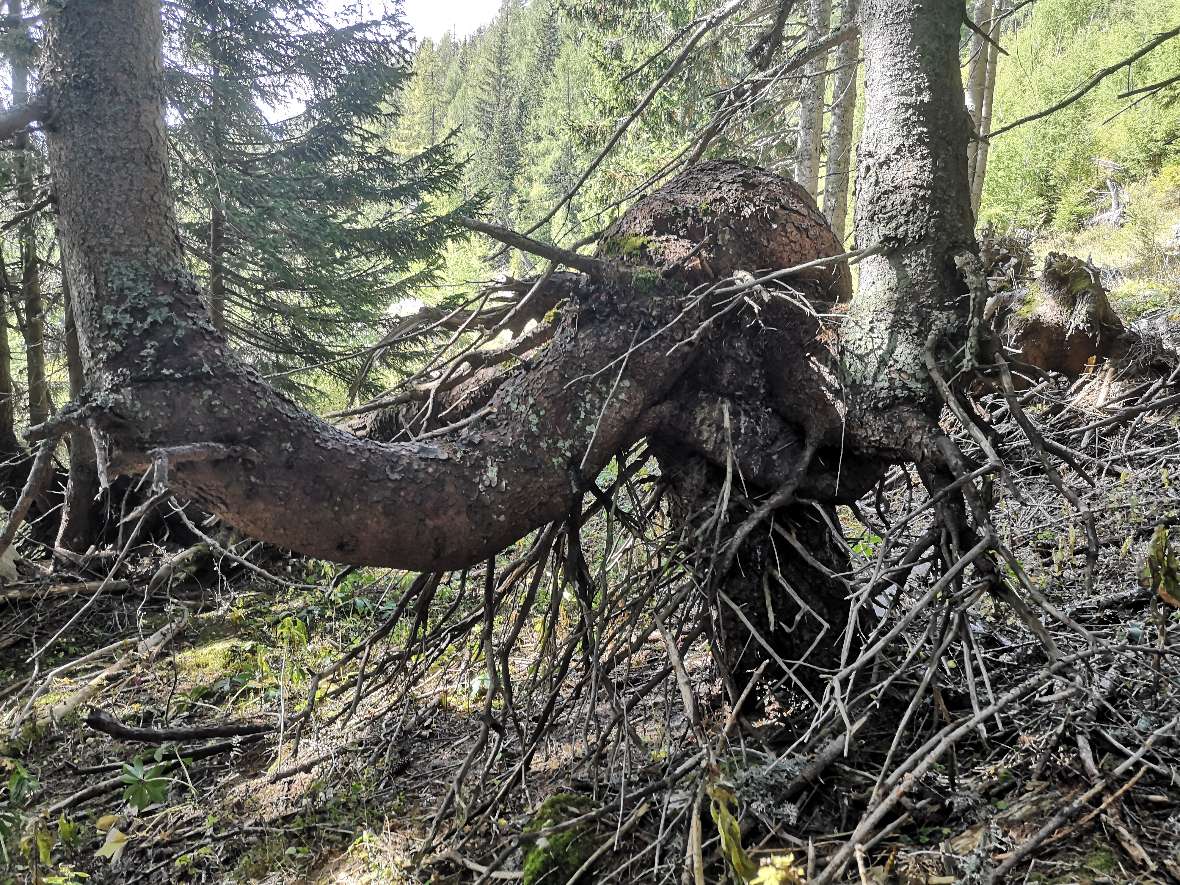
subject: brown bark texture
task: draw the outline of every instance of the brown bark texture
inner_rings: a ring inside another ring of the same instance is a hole
[[[158,5],[151,0],[64,7],[48,26],[44,82],[53,122],[46,133],[60,213],[64,264],[71,283],[81,351],[88,377],[90,410],[116,470],[134,471],[156,462],[173,486],[252,535],[307,554],[342,561],[427,569],[466,566],[502,549],[535,527],[566,515],[584,485],[614,453],[660,425],[659,406],[712,341],[745,326],[733,322],[697,332],[715,300],[687,297],[683,284],[648,268],[620,268],[617,280],[583,286],[562,312],[551,342],[529,365],[513,372],[495,391],[483,420],[423,442],[380,443],[355,437],[318,420],[275,392],[232,357],[213,328],[181,252],[167,174]],[[796,366],[819,396],[832,378],[814,374],[807,349],[786,347],[781,333],[768,327],[769,359]],[[732,219],[716,223],[713,274],[728,273],[723,257],[744,234]],[[776,267],[829,254],[834,240],[801,240],[819,251],[788,256],[770,249],[751,267]],[[759,453],[769,481],[790,459]],[[797,209],[779,196],[767,210],[787,219]],[[797,418],[809,424],[824,405],[808,403]],[[813,203],[807,205],[818,231],[826,231]],[[797,397],[809,384],[792,383],[788,395]],[[818,297],[821,283],[801,279]],[[715,403],[701,406],[715,417]]]
[[[958,47],[962,6],[942,0],[865,0],[860,13],[865,59],[865,127],[858,150],[856,238],[858,248],[882,250],[861,262],[859,286],[841,335],[843,371],[849,405],[850,431],[857,445],[922,460],[930,456],[931,418],[941,403],[924,363],[927,345],[933,337],[940,362],[970,342],[973,316],[981,314],[984,304],[973,304],[956,261],[976,252],[965,159],[970,124],[962,101]]]

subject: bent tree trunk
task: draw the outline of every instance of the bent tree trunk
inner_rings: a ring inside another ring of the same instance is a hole
[[[643,411],[660,400],[691,360],[691,346],[665,357],[672,338],[683,334],[679,301],[657,290],[643,296],[624,286],[598,285],[578,305],[583,328],[564,322],[545,356],[498,391],[487,420],[429,443],[382,444],[360,439],[322,423],[269,388],[258,376],[234,360],[212,326],[184,261],[169,189],[162,84],[160,15],[156,0],[66,4],[47,24],[44,83],[52,121],[47,137],[61,220],[63,261],[71,286],[94,423],[110,450],[112,468],[130,472],[161,461],[173,486],[224,516],[243,532],[304,553],[338,561],[426,569],[468,566],[503,548],[539,525],[565,515],[580,491],[578,475],[593,476],[611,455],[636,437]],[[626,379],[607,367],[625,353]],[[627,354],[666,325],[671,330]]]
[[[62,249],[89,391],[80,416],[91,423],[117,471],[141,470],[152,463],[172,486],[255,537],[313,556],[345,562],[425,570],[460,568],[485,559],[546,522],[563,519],[610,456],[646,436],[665,470],[688,531],[713,542],[697,544],[703,582],[735,603],[716,618],[729,669],[746,670],[752,642],[802,658],[825,634],[836,640],[847,617],[840,551],[824,552],[836,502],[854,498],[878,476],[877,451],[896,456],[913,448],[889,422],[908,411],[929,418],[928,381],[917,368],[931,331],[952,337],[964,313],[953,258],[972,244],[964,165],[966,132],[958,88],[954,3],[875,1],[865,7],[865,47],[869,57],[867,150],[861,151],[859,241],[885,249],[862,270],[863,294],[853,301],[843,374],[856,411],[846,414],[833,339],[817,313],[773,287],[740,282],[747,272],[828,257],[842,250],[808,195],[771,174],[729,162],[702,167],[639,204],[622,219],[619,233],[644,246],[603,263],[603,278],[585,281],[563,310],[549,345],[506,375],[474,421],[423,442],[381,443],[331,428],[282,397],[228,353],[185,266],[169,189],[158,0],[98,0],[67,4],[47,22],[44,83],[52,124],[46,133],[60,216]],[[847,299],[848,268],[832,264],[791,278],[792,291],[827,303]],[[789,597],[817,618],[797,631]],[[844,452],[845,432],[862,447],[858,458]],[[777,628],[785,645],[752,637]],[[883,424],[874,409],[893,412]]]

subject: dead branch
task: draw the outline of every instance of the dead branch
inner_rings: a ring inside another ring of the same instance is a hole
[[[992,131],[987,137],[989,141],[1018,127],[1050,115],[1066,107],[1084,96],[1110,75],[1131,64],[1157,47],[1180,34],[1180,25],[1168,31],[1162,32],[1146,43],[1135,52],[1120,61],[1099,70],[1073,91],[1059,101],[1042,110],[1026,116]]]
[[[100,708],[92,708],[87,715],[85,724],[93,729],[122,740],[154,744],[178,741],[258,735],[274,731],[274,726],[265,724],[243,723],[227,723],[203,726],[181,726],[162,728],[136,727],[124,724],[107,711]]]

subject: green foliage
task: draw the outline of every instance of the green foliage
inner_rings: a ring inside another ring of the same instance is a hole
[[[1158,47],[1129,68],[1114,73],[1084,97],[1056,113],[1000,136],[991,144],[981,220],[1031,228],[1046,224],[1067,231],[1093,215],[1105,190],[1106,171],[1096,167],[1096,157],[1118,164],[1117,175],[1124,183],[1144,179],[1180,158],[1180,87],[1172,86],[1155,96],[1119,98],[1119,93],[1163,80],[1180,71],[1180,41],[1172,40]],[[1001,59],[997,75],[993,129],[1055,104],[1100,69],[1124,59],[1159,31],[1180,23],[1180,0],[1040,0],[1019,19],[1015,33],[1003,36],[1009,56]]]
[[[882,540],[880,536],[866,529],[857,541],[852,547],[852,551],[856,554],[870,559],[874,556]]]
[[[465,159],[463,191],[486,194],[489,212],[500,225],[528,230],[561,203],[560,209],[533,234],[543,240],[570,243],[610,222],[623,201],[680,155],[689,136],[706,123],[715,108],[718,92],[735,82],[739,71],[746,71],[748,32],[702,43],[683,72],[668,83],[572,199],[564,200],[622,121],[670,64],[675,52],[661,52],[671,38],[713,4],[655,2],[608,4],[551,0],[506,0],[495,20],[467,40],[422,41],[414,59],[415,80],[407,89],[394,139],[404,150],[423,150],[452,132],[457,155]],[[535,269],[528,255],[509,259],[476,240],[470,246],[448,249],[444,277],[449,284],[486,277],[491,272],[524,273]],[[709,155],[742,153],[760,121],[781,130],[780,93],[773,89],[764,104],[738,132],[721,134]],[[765,142],[757,159],[770,164],[790,152],[790,145]]]
[[[3,792],[0,796],[0,862],[7,866],[12,860],[10,850],[20,838],[25,818],[24,810],[39,787],[39,783],[18,760],[12,759],[0,760],[10,773]]]
[[[339,5],[320,0],[219,0],[213,3],[164,5],[170,64],[167,81],[173,120],[174,174],[184,237],[195,269],[211,299],[223,298],[226,331],[244,357],[281,386],[315,397],[314,377],[293,376],[290,370],[324,362],[321,372],[351,386],[365,360],[355,354],[383,334],[388,306],[433,279],[436,257],[456,228],[445,213],[433,208],[460,180],[449,142],[442,140],[410,155],[397,151],[386,138],[386,123],[410,74],[408,36],[397,7],[372,20],[343,21]]]
[[[277,636],[285,649],[292,651],[301,652],[307,647],[309,636],[306,624],[296,616],[286,616],[280,622],[276,631]]]
[[[158,747],[154,755],[155,763],[149,766],[142,757],[137,756],[129,763],[124,764],[119,780],[124,784],[123,799],[139,811],[164,803],[167,799],[170,786],[170,779],[164,776],[169,766],[163,762],[163,747]]]

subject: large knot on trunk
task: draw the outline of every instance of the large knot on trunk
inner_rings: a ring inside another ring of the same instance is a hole
[[[742,271],[778,270],[846,252],[808,192],[796,182],[736,160],[716,160],[696,165],[637,202],[601,238],[598,255],[630,265],[649,265],[690,284],[719,280]],[[791,282],[807,288],[812,295],[835,303],[850,300],[852,292],[851,272],[843,261],[798,274]]]

